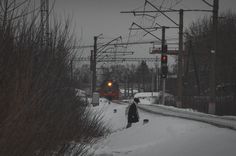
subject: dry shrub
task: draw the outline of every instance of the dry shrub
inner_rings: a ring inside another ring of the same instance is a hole
[[[69,59],[71,59],[72,48],[75,42],[74,38],[69,35],[69,21],[65,22],[64,27],[60,24],[56,24],[50,32],[50,37],[48,41],[48,46],[41,46],[40,28],[37,23],[37,17],[30,18],[27,16],[20,16],[16,13],[15,8],[3,5],[7,0],[0,2],[0,39],[0,108],[1,112],[0,117],[0,155],[8,156],[47,155],[62,155],[69,152],[73,149],[74,155],[86,155],[86,145],[94,142],[94,138],[105,135],[109,131],[102,122],[100,114],[92,114],[75,95],[75,91],[70,76]],[[78,143],[77,148],[73,148],[72,142]]]

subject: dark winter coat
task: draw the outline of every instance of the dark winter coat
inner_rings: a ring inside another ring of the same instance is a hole
[[[130,106],[128,112],[128,123],[134,123],[139,121],[139,117],[137,107],[135,103],[133,102]]]

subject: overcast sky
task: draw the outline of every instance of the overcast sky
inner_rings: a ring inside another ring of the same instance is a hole
[[[140,17],[134,17],[133,14],[120,14],[121,11],[143,10],[145,0],[56,0],[55,9],[56,14],[64,17],[69,16],[73,18],[72,22],[75,27],[75,32],[77,37],[82,38],[82,43],[85,45],[93,44],[93,36],[103,34],[104,39],[110,40],[122,35],[124,41],[127,41],[130,27],[133,21],[143,26],[150,26],[152,22],[152,19],[147,17],[143,18],[139,16]],[[148,0],[158,7],[163,3],[163,8],[186,9],[213,9],[208,6],[201,0]],[[220,12],[228,10],[236,11],[236,0],[219,0],[219,6]],[[205,15],[210,15],[210,13],[193,13],[186,12],[184,15],[184,25],[186,29],[190,22],[195,20]],[[140,31],[132,31],[133,38],[129,39],[133,41],[147,40],[154,40],[156,39],[149,35],[143,36],[144,32]],[[161,16],[155,20],[161,25],[174,26],[171,22]],[[148,49],[146,47],[151,45],[142,46],[144,45],[138,45],[132,47],[139,47],[138,53],[148,53]],[[177,38],[178,29],[174,31],[170,31],[167,34],[167,38]],[[178,23],[178,13],[170,13],[169,16]],[[154,10],[150,5],[146,5],[146,10]],[[154,32],[157,36],[161,38],[161,32],[156,31],[158,32]],[[213,3],[213,0],[206,0],[210,3]]]

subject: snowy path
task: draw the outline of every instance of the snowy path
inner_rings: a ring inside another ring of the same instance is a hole
[[[178,118],[152,114],[146,112],[140,111],[140,120],[149,119],[149,123],[143,125],[141,121],[128,129],[124,129],[126,122],[125,112],[127,105],[118,105],[113,103],[100,108],[104,110],[104,119],[109,124],[113,131],[113,133],[96,144],[91,150],[95,156],[236,156],[236,150],[235,146],[236,142],[236,131],[231,130],[229,129],[221,128],[204,123],[195,121]],[[116,109],[117,113],[114,113],[114,109]]]
[[[139,108],[153,113],[158,114],[170,116],[177,117],[194,120],[203,122],[211,124],[216,126],[233,129],[234,130],[236,130],[236,119],[235,117],[217,116],[203,113],[190,111],[188,109],[184,110],[185,109],[180,109],[173,107],[166,106],[160,105],[140,105],[142,104],[138,105]]]

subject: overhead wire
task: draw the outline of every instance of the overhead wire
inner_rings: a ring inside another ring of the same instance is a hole
[[[139,16],[143,15],[142,16],[139,20],[141,19],[141,21],[137,23],[141,23],[139,24],[142,25],[145,23],[145,19],[146,20],[152,23],[149,25],[148,23],[149,28],[150,26],[153,27],[155,25],[161,26],[160,24],[156,23],[156,19],[161,16],[161,13],[159,11],[152,16],[154,17],[148,16],[150,18],[147,18],[147,17],[144,13],[139,15]],[[161,4],[157,6],[159,10],[163,10],[161,9],[166,8],[169,10],[170,10],[174,7],[180,4],[183,0],[172,0],[171,2],[166,0],[162,0],[160,3]],[[136,41],[142,41],[144,36],[148,35],[147,34],[147,32],[140,31],[136,30],[134,35],[131,33],[135,31],[129,30],[128,39],[127,38],[127,43],[131,41],[132,39],[133,38],[138,37],[138,40]],[[144,11],[146,10],[147,6],[146,2],[145,0],[145,4],[134,9],[132,10],[134,11],[142,9]],[[152,0],[151,3],[160,2],[157,0]],[[126,51],[128,48],[128,43],[126,46]],[[137,17],[137,14],[136,15]]]

